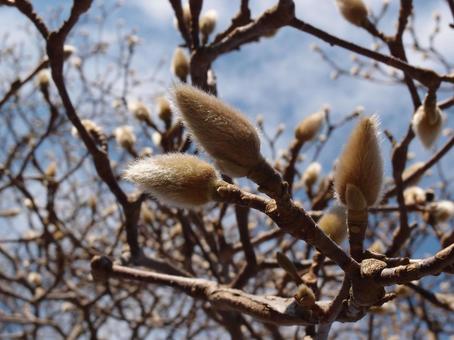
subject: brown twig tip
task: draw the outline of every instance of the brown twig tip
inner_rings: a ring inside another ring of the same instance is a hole
[[[127,169],[124,174],[124,178],[139,185],[144,190],[150,193],[159,200],[164,203],[173,206],[184,208],[190,208],[205,204],[211,200],[216,191],[218,178],[216,171],[211,165],[191,155],[174,153],[170,154],[160,155],[138,160],[132,163]]]
[[[256,130],[244,115],[233,108],[225,104],[217,98],[189,85],[179,84],[173,88],[173,101],[175,106],[181,114],[185,124],[194,136],[209,155],[213,157],[218,168],[224,173],[232,177],[241,177],[245,176],[259,164],[262,159],[260,152],[260,140]]]
[[[339,199],[343,204],[347,204],[347,188],[348,184],[355,186],[362,194],[368,206],[374,205],[379,198],[381,192],[383,177],[383,165],[378,141],[377,122],[374,116],[370,117],[364,117],[357,125],[351,135],[340,157],[336,167],[335,180],[335,189]]]
[[[108,278],[113,269],[113,262],[106,256],[96,256],[92,259],[91,263],[91,267],[93,278],[97,281],[102,281]]]

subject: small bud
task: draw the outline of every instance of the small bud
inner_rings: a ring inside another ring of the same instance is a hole
[[[117,128],[114,130],[114,134],[117,144],[121,147],[128,150],[132,148],[133,148],[134,145],[136,141],[136,137],[131,126],[128,126],[124,125],[126,126],[121,126]]]
[[[319,177],[322,168],[320,163],[316,162],[312,162],[306,169],[302,177],[302,182],[304,183],[305,187],[309,189],[310,188],[316,183]]]
[[[166,121],[170,121],[172,117],[172,112],[170,104],[167,98],[160,96],[162,97],[158,97],[157,102],[156,110],[158,115],[160,119],[166,122]]]
[[[199,27],[200,31],[203,35],[207,37],[214,31],[216,24],[218,16],[216,11],[214,10],[209,10],[201,16],[199,23]]]
[[[172,60],[172,65],[171,69],[173,74],[179,78],[182,82],[186,82],[187,77],[189,73],[189,62],[187,58],[183,49],[179,47],[175,49]]]
[[[406,205],[423,204],[425,203],[426,199],[426,192],[421,188],[417,186],[411,186],[404,190],[403,194],[404,196],[404,200]]]
[[[180,154],[175,153],[156,156],[139,160],[132,163],[125,172],[124,178],[139,185],[141,189],[148,192],[160,201],[171,206],[189,208],[201,205],[211,201],[216,189],[216,184],[218,177],[213,167],[209,164],[192,155]]]
[[[50,83],[50,80],[51,76],[49,70],[45,69],[46,70],[41,70],[37,75],[36,81],[38,86],[42,89],[48,87]]]
[[[260,152],[260,140],[256,131],[252,125],[242,114],[231,107],[225,104],[217,98],[193,87],[188,85],[181,84],[174,87],[173,92],[173,99],[175,107],[180,111],[185,124],[200,144],[210,156],[214,158],[216,164],[222,172],[232,177],[241,177],[245,176],[259,164],[262,160]]]
[[[30,285],[37,286],[41,286],[42,282],[42,278],[40,274],[36,272],[30,272],[27,277],[27,281]]]
[[[368,250],[376,253],[383,254],[385,253],[385,247],[382,241],[377,239],[377,240],[374,241],[368,249]]]
[[[105,150],[107,150],[107,138],[102,129],[96,123],[91,120],[87,119],[85,119],[81,121],[81,122],[84,127],[94,140],[96,144],[100,146]],[[74,126],[71,131],[71,132],[74,137],[79,137],[77,129]]]
[[[152,141],[155,146],[159,147],[161,145],[162,137],[161,133],[158,132],[156,131],[152,133]]]
[[[295,299],[300,306],[307,307],[313,306],[316,302],[316,298],[314,293],[313,290],[303,283],[298,286],[297,292],[294,296]]]
[[[413,115],[412,124],[413,129],[416,135],[418,136],[424,147],[428,149],[431,148],[434,143],[441,133],[445,115],[436,105],[436,98],[433,96],[427,95],[424,101],[423,105],[421,105]]]
[[[358,26],[362,26],[367,22],[368,12],[367,8],[362,0],[336,0],[336,4],[342,15],[345,19],[354,25]]]
[[[346,200],[347,188],[348,184],[352,185],[360,191],[368,206],[373,206],[380,196],[383,179],[383,168],[378,139],[377,122],[374,117],[364,117],[359,122],[353,131],[339,159],[335,172],[335,189],[339,199],[343,204],[347,204]],[[356,200],[357,197],[351,197]]]
[[[54,178],[56,176],[57,168],[57,163],[54,161],[50,163],[45,171],[45,173],[46,177],[50,178]]]
[[[183,22],[188,31],[190,30],[191,20],[191,15],[189,3],[185,3],[182,7],[183,17]],[[174,26],[177,30],[179,29],[178,25],[178,21],[176,17],[174,19]]]
[[[320,228],[326,234],[335,242],[338,244],[342,243],[346,236],[347,235],[346,212],[345,208],[341,206],[334,206],[325,213],[323,215],[317,223]]]
[[[323,125],[325,118],[325,112],[321,111],[312,114],[305,118],[297,127],[295,131],[295,138],[301,142],[306,142],[311,140],[315,138],[317,134]]]
[[[147,106],[143,102],[139,101],[132,101],[129,105],[129,109],[133,114],[136,119],[142,122],[151,122],[151,114]]]
[[[434,219],[435,223],[442,223],[447,221],[453,217],[454,215],[454,202],[446,200],[442,201],[440,201],[430,204],[429,209],[431,217]]]
[[[64,58],[66,59],[70,57],[71,55],[75,54],[77,50],[76,47],[75,47],[71,45],[64,45],[63,50],[64,54]]]

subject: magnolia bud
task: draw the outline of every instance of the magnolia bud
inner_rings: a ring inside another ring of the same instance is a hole
[[[189,3],[185,3],[182,7],[183,24],[184,24],[188,31],[189,31],[191,23],[191,15]],[[176,17],[174,19],[174,26],[177,30],[179,29],[178,25],[178,21]]]
[[[54,161],[50,163],[45,171],[45,173],[46,177],[50,178],[54,178],[56,176],[57,170],[57,163]]]
[[[426,191],[421,188],[417,186],[411,186],[404,190],[403,194],[404,196],[404,200],[406,205],[423,204],[425,203],[426,199]]]
[[[28,274],[27,279],[28,283],[35,286],[40,286],[42,283],[42,278],[40,274],[36,272],[32,272]]]
[[[368,19],[368,11],[363,1],[361,0],[336,0],[336,4],[342,15],[345,19],[354,25],[362,27],[367,21]]]
[[[173,74],[179,78],[182,82],[186,82],[187,77],[189,73],[189,62],[187,58],[183,49],[178,47],[179,48],[176,48],[173,55],[171,69]]]
[[[425,99],[423,105],[421,105],[413,115],[412,124],[413,130],[420,140],[425,148],[430,148],[441,133],[444,119],[444,113],[437,107],[436,103],[436,99],[429,95]]]
[[[158,115],[160,119],[166,122],[171,120],[172,116],[172,112],[170,104],[166,97],[158,97],[157,102],[156,110]]]
[[[91,120],[87,119],[85,119],[81,121],[81,122],[84,127],[93,139],[94,139],[95,143],[102,147],[105,150],[107,150],[107,138],[102,129],[96,123]],[[71,131],[71,132],[74,137],[79,137],[77,129],[74,126]]]
[[[133,114],[136,119],[143,122],[151,122],[151,114],[148,108],[143,102],[139,101],[132,101],[129,106],[129,109]]]
[[[295,131],[295,137],[298,141],[302,142],[306,142],[311,140],[315,138],[317,134],[323,125],[325,118],[325,111],[321,111],[312,114],[305,118],[297,127]]]
[[[208,37],[214,30],[216,25],[217,19],[218,16],[216,11],[214,10],[209,10],[201,16],[199,23],[199,28],[201,33],[206,37]]]
[[[216,164],[222,172],[232,177],[241,177],[245,176],[263,160],[260,153],[260,141],[257,132],[250,122],[239,112],[224,103],[215,97],[193,87],[188,85],[180,84],[173,89],[173,98],[174,104],[181,114],[185,124],[189,129],[193,135],[210,156],[214,158]]]
[[[316,298],[314,293],[313,290],[303,283],[298,286],[297,292],[294,296],[294,297],[296,301],[300,306],[307,307],[313,306],[316,302]]]
[[[75,47],[71,45],[64,45],[63,50],[64,54],[64,58],[66,59],[70,57],[71,55],[75,54],[77,50],[76,47]]]
[[[347,234],[346,211],[344,207],[340,206],[334,206],[325,213],[323,215],[317,223],[320,228],[326,234],[335,242],[339,244],[344,240]]]
[[[46,70],[41,70],[37,75],[36,81],[37,83],[40,88],[47,88],[49,85],[51,76],[49,70],[45,69]]]
[[[215,194],[218,177],[214,168],[209,164],[192,155],[180,154],[175,153],[156,156],[139,160],[132,163],[125,172],[124,178],[139,185],[141,189],[148,192],[160,201],[171,206],[189,208],[202,205],[212,200],[213,195]]]
[[[122,147],[128,150],[132,148],[134,145],[136,141],[136,137],[131,126],[128,126],[124,125],[126,126],[121,126],[117,128],[114,130],[114,134],[117,144]]]
[[[442,223],[447,221],[453,217],[454,215],[454,202],[446,200],[442,201],[440,201],[430,204],[429,209],[431,217],[434,219],[435,223]]]
[[[317,181],[320,174],[322,168],[319,162],[312,162],[306,169],[304,173],[303,174],[302,181],[304,184],[306,188],[311,188]]]
[[[383,178],[383,168],[378,139],[377,122],[375,117],[363,117],[359,122],[353,131],[340,157],[336,167],[334,180],[335,189],[339,199],[343,204],[347,204],[346,200],[347,188],[348,184],[352,185],[358,189],[361,193],[368,206],[373,206],[380,196]]]

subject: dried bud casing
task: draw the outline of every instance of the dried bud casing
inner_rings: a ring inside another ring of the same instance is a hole
[[[212,200],[213,194],[215,192],[218,179],[215,169],[209,164],[192,155],[180,154],[175,153],[156,156],[139,160],[132,163],[124,173],[124,178],[139,185],[143,190],[148,192],[160,201],[171,206],[185,208],[189,208],[202,205]]]
[[[354,25],[362,27],[367,22],[368,18],[368,12],[367,8],[362,0],[336,0],[336,4],[342,15],[345,19]]]
[[[345,208],[341,206],[334,206],[325,213],[320,219],[317,224],[323,231],[326,234],[335,242],[339,244],[344,240],[347,234],[347,226],[346,221],[347,217]]]
[[[312,114],[305,118],[297,127],[295,131],[295,137],[298,141],[302,142],[306,142],[311,140],[315,138],[317,134],[323,125],[325,118],[325,112],[321,111]]]
[[[186,82],[188,74],[189,74],[189,63],[188,58],[187,58],[183,49],[179,47],[175,49],[172,60],[171,69],[172,73],[179,78],[182,82]]]
[[[173,91],[173,98],[175,106],[181,114],[185,124],[196,139],[209,155],[214,158],[216,164],[222,172],[232,177],[240,177],[245,176],[261,162],[262,158],[260,152],[260,141],[257,132],[250,122],[239,112],[224,103],[215,97],[193,87],[185,84],[178,84]]]
[[[348,184],[354,185],[362,194],[368,207],[374,205],[380,197],[383,179],[383,165],[379,145],[376,119],[373,117],[364,117],[357,125],[351,135],[340,157],[336,167],[334,180],[335,190],[339,199],[343,204],[347,204],[346,200],[347,188]]]

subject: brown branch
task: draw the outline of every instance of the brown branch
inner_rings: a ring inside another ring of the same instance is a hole
[[[427,87],[433,87],[433,85],[440,82],[441,80],[449,82],[454,82],[450,77],[442,76],[431,70],[418,67],[409,64],[392,56],[387,56],[360,46],[332,35],[296,18],[294,18],[289,25],[294,28],[308,33],[317,37],[331,45],[335,45],[367,57],[393,67],[398,69],[409,75],[412,78],[417,80]]]
[[[392,268],[385,268],[377,279],[378,282],[387,285],[399,283],[400,284],[409,282],[430,275],[436,275],[443,271],[444,268],[454,263],[454,244],[453,244],[446,248],[445,248],[434,255],[425,259],[414,261],[407,265],[403,265]]]
[[[249,7],[249,0],[241,0],[241,4],[239,12],[232,19],[231,25],[223,32],[217,35],[214,40],[213,43],[217,43],[222,40],[226,37],[238,27],[248,25],[251,21],[251,15]]]
[[[185,278],[177,276],[156,273],[133,269],[113,264],[107,257],[95,257],[92,261],[92,273],[96,280],[105,280],[109,278],[123,279],[160,285],[174,288],[182,291],[193,298],[200,299],[210,302],[214,308],[221,310],[242,312],[262,321],[278,325],[304,325],[317,324],[319,320],[316,314],[315,316],[310,309],[305,309],[297,304],[293,298],[285,298],[274,296],[261,296],[248,294],[236,289],[226,288],[214,282],[203,279],[193,278]],[[326,308],[327,302],[319,302],[318,306],[322,309]]]

